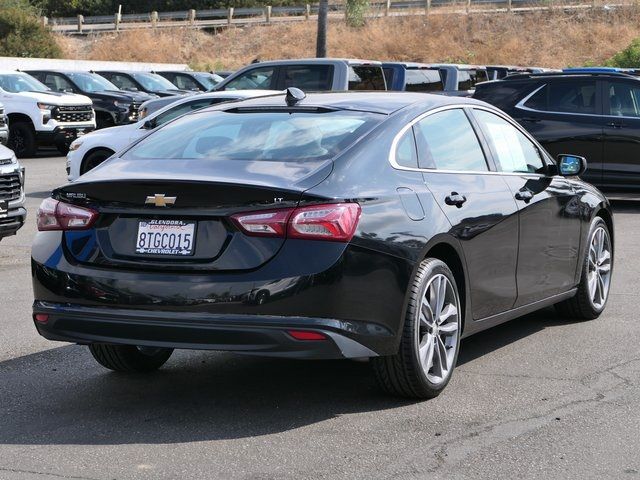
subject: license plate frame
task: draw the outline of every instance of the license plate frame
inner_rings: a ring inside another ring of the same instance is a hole
[[[171,220],[151,219],[149,220],[139,220],[135,241],[134,251],[138,255],[160,257],[189,257],[195,255],[196,243],[197,222],[193,221],[179,220]]]

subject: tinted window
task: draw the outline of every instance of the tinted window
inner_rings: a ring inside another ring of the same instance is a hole
[[[156,126],[162,125],[163,124],[186,113],[194,111],[209,106],[213,103],[211,99],[200,99],[181,104],[170,109],[158,115],[155,122]]]
[[[226,90],[260,89],[271,89],[275,67],[258,67],[244,73],[229,82],[225,87]]]
[[[329,65],[290,65],[281,67],[283,86],[282,88],[295,87],[308,91],[323,91],[331,89],[332,83],[333,67]]]
[[[395,156],[396,162],[401,166],[416,168],[418,165],[416,148],[413,130],[410,127],[403,135],[397,145]]]
[[[61,92],[66,91],[73,91],[73,87],[71,83],[66,79],[60,75],[56,74],[46,74],[44,83],[48,87],[55,91]]]
[[[418,122],[415,127],[416,139],[418,145],[419,163],[422,168],[435,168],[443,170],[472,171],[484,171],[488,170],[484,154],[474,131],[465,113],[460,109],[451,109],[431,115]]]
[[[186,75],[176,75],[174,79],[170,79],[175,86],[181,89],[190,90],[200,90],[200,86],[195,80],[190,77]]]
[[[29,91],[47,91],[48,88],[33,77],[24,73],[16,73],[0,74],[0,88],[8,92],[15,93]]]
[[[131,80],[127,76],[116,74],[111,75],[106,75],[107,78],[120,89],[131,90],[137,90],[138,86]]]
[[[480,123],[485,133],[495,155],[501,171],[508,172],[531,173],[544,173],[544,164],[537,147],[523,134],[511,124],[495,114],[481,110],[474,110],[474,114]]]
[[[458,90],[472,90],[478,82],[488,81],[488,78],[486,70],[482,70],[458,70]]]
[[[349,66],[349,75],[348,90],[386,90],[384,74],[382,68],[379,66]]]
[[[544,111],[573,113],[592,114],[596,114],[596,85],[595,81],[588,80],[568,81],[559,82],[553,82],[543,87],[523,105],[529,108]]]
[[[405,91],[443,91],[443,83],[438,70],[418,69],[407,69],[405,75]]]
[[[169,123],[143,139],[123,156],[128,159],[201,159],[273,162],[277,161],[294,162],[329,159],[350,145],[386,116],[362,112],[336,111],[322,113],[277,111],[241,112],[214,111],[189,114]]]
[[[623,83],[612,83],[609,88],[609,115],[617,116],[640,117],[640,87],[636,85]]]

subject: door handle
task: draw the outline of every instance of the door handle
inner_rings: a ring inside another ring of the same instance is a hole
[[[457,208],[461,208],[462,206],[466,201],[467,200],[465,196],[460,194],[456,192],[452,192],[449,196],[445,197],[445,203],[450,206],[456,206]]]
[[[613,122],[608,122],[610,123],[606,123],[605,126],[620,129],[618,128],[622,128],[624,125],[623,123]]]
[[[533,197],[534,196],[533,192],[527,189],[523,189],[516,192],[515,197],[518,200],[524,201],[525,203],[529,203],[529,202]]]

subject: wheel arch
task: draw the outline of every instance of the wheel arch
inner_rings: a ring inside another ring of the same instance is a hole
[[[115,154],[115,151],[107,147],[102,146],[98,146],[92,148],[85,153],[80,163],[79,168],[79,174],[82,175],[83,173],[84,167],[86,162],[90,155],[96,152],[101,151],[110,152],[109,156]]]
[[[32,127],[36,128],[30,116],[26,114],[22,113],[19,113],[15,112],[17,113],[8,113],[7,116],[9,120],[9,125],[11,125],[17,123],[29,123]]]

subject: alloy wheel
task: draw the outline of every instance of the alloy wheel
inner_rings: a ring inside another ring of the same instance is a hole
[[[454,367],[460,327],[459,322],[459,303],[457,294],[450,280],[444,274],[437,274],[430,279],[421,302],[419,313],[419,322],[416,339],[420,364],[429,382],[436,385],[443,383],[448,377]]]
[[[594,307],[599,310],[603,308],[608,296],[611,278],[611,244],[608,232],[604,227],[600,226],[594,230],[591,238],[588,257],[588,283],[590,298]]]

